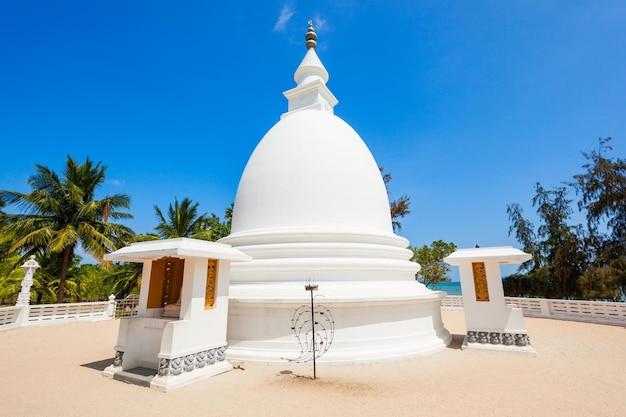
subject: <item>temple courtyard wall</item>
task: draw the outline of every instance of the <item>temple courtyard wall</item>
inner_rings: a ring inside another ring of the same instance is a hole
[[[626,416],[626,397],[623,390],[626,385],[626,331],[624,327],[525,317],[525,322],[538,353],[536,357],[511,353],[460,350],[461,342],[466,329],[462,310],[442,310],[444,325],[453,335],[452,343],[442,352],[414,359],[366,365],[318,365],[316,381],[311,380],[311,365],[278,364],[272,365],[241,364],[241,368],[166,394],[104,378],[100,373],[113,359],[113,346],[118,335],[119,320],[18,328],[0,333],[0,354],[2,358],[3,380],[1,391],[0,416],[145,416],[164,415],[207,416],[459,416]]]

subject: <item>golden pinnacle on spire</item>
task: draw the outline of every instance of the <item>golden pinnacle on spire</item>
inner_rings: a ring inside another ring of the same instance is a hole
[[[316,42],[317,36],[314,30],[312,20],[309,19],[308,22],[309,27],[307,32],[305,36],[306,42],[306,48],[308,49],[312,48],[315,49],[317,44]]]

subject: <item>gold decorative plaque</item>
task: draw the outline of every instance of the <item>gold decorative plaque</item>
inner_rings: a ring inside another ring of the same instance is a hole
[[[205,296],[205,310],[211,310],[215,308],[215,302],[217,279],[217,269],[218,261],[214,259],[209,259],[208,262],[207,276]]]
[[[487,278],[486,273],[485,262],[473,262],[472,267],[476,300],[480,302],[489,302],[489,294]]]
[[[152,262],[152,266],[149,287],[147,308],[159,308],[169,304],[175,304],[179,298],[182,286],[184,267],[184,259],[169,257],[165,257]]]

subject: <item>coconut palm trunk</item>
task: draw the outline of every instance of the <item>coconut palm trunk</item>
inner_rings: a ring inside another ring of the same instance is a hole
[[[59,282],[57,296],[57,303],[63,303],[65,292],[65,285],[71,257],[73,256],[74,247],[71,245],[66,247],[63,253],[61,269],[59,275]]]

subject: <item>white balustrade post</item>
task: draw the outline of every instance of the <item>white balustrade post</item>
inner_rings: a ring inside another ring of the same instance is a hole
[[[19,294],[17,299],[16,306],[28,306],[30,303],[30,289],[33,283],[33,277],[35,272],[40,266],[35,260],[35,256],[31,255],[29,260],[22,266],[25,272],[24,278],[21,284],[21,290]]]
[[[25,270],[25,275],[21,284],[21,289],[16,302],[16,306],[21,308],[19,315],[16,321],[21,326],[26,325],[28,321],[30,312],[30,290],[33,283],[33,277],[35,272],[40,266],[35,260],[35,256],[31,255],[29,260],[21,267]]]
[[[112,294],[108,297],[109,303],[107,310],[107,316],[111,318],[114,318],[115,310],[115,296],[116,295]]]
[[[551,315],[551,309],[549,304],[549,300],[545,299],[540,299],[541,316],[545,318],[549,318]]]

